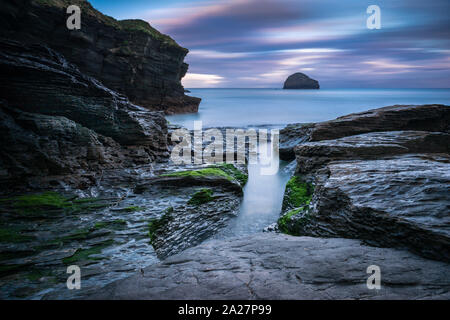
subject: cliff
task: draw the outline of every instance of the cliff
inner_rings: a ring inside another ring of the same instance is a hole
[[[170,37],[162,34],[142,20],[128,20],[118,21],[101,13],[93,8],[86,0],[3,0],[0,9],[0,36],[27,43],[42,43],[65,56],[68,61],[77,65],[82,72],[99,80],[107,87],[127,96],[134,103],[151,110],[163,111],[167,114],[194,112],[198,110],[200,99],[185,95],[181,82],[189,66],[183,62],[188,50],[181,47]],[[68,30],[66,26],[67,15],[66,8],[70,5],[78,5],[81,9],[81,30]]]
[[[62,55],[43,45],[26,45],[12,40],[0,40],[0,87],[2,92],[0,102],[0,181],[6,192],[6,185],[17,187],[23,185],[33,188],[45,188],[62,182],[80,188],[96,182],[94,177],[103,170],[130,167],[141,164],[147,164],[167,155],[167,124],[162,112],[153,112],[130,103],[127,98],[105,87],[95,79],[80,72],[76,66],[68,62]]]

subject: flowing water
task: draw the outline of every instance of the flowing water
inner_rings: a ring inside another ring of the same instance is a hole
[[[202,127],[281,128],[290,123],[304,123],[330,120],[343,115],[396,104],[450,104],[450,89],[374,89],[292,90],[270,89],[191,89],[191,95],[202,98],[198,113],[194,114],[175,115],[167,117],[170,122],[192,129],[195,121],[202,121]],[[280,170],[274,175],[261,175],[261,164],[249,165],[249,180],[244,189],[244,196],[239,215],[230,225],[227,229],[220,233],[217,237],[241,235],[258,232],[278,219],[281,209],[284,187],[294,168],[280,160]],[[279,161],[278,154],[270,154],[270,159],[275,162]]]
[[[0,280],[0,299],[19,298],[80,298],[94,292],[106,284],[135,273],[139,269],[159,261],[148,239],[148,219],[158,218],[169,205],[186,202],[190,196],[171,195],[170,190],[166,192],[150,189],[145,196],[133,194],[130,177],[134,175],[136,181],[159,170],[174,170],[171,164],[159,164],[159,169],[153,168],[156,164],[123,172],[120,182],[116,174],[102,176],[103,181],[112,180],[106,186],[115,185],[112,189],[93,188],[85,196],[105,199],[107,207],[95,206],[102,203],[91,203],[94,209],[72,214],[65,213],[57,215],[44,211],[32,219],[17,219],[12,214],[10,220],[3,212],[3,234],[7,231],[31,238],[24,241],[0,242],[0,270],[4,275]],[[280,128],[289,123],[324,121],[346,114],[393,104],[414,104],[437,103],[450,104],[450,90],[406,90],[328,90],[286,91],[274,89],[194,89],[192,95],[203,98],[198,114],[178,115],[168,117],[169,122],[193,129],[194,120],[202,120],[203,127]],[[259,232],[277,220],[281,209],[284,187],[296,164],[279,161],[278,152],[261,152],[259,156],[263,163],[271,162],[280,169],[274,174],[268,175],[261,172],[266,166],[260,163],[248,165],[249,178],[244,190],[244,195],[239,215],[215,237],[220,238]],[[66,289],[66,265],[73,262],[65,259],[78,255],[89,254],[90,259],[81,259],[78,263],[82,267],[83,289],[75,292]]]

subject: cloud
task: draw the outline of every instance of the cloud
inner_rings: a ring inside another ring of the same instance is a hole
[[[221,83],[225,80],[224,78],[218,75],[212,74],[203,74],[193,73],[189,73],[183,78],[182,83],[183,81],[183,86],[189,88],[203,88],[212,87],[216,86]]]
[[[191,49],[186,61],[190,64],[190,72],[183,81],[187,87],[223,86],[240,87],[266,86],[279,88],[286,76],[297,71],[304,72],[320,81],[323,87],[332,86],[393,86],[435,86],[450,86],[449,74],[450,44],[450,21],[446,15],[450,10],[450,2],[446,0],[437,0],[425,3],[420,0],[381,1],[380,5],[382,13],[382,27],[379,31],[366,29],[367,4],[358,0],[338,1],[332,0],[203,0],[180,2],[174,0],[170,6],[146,12],[144,17],[153,25],[165,33],[169,34],[183,46]]]

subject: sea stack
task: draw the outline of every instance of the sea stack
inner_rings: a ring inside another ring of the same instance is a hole
[[[284,83],[284,85],[283,89],[318,89],[320,88],[319,83],[318,81],[313,79],[302,73],[298,72],[291,75],[290,75]]]

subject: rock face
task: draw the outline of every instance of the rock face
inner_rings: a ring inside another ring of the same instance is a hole
[[[83,74],[73,65],[69,63],[59,54],[45,46],[39,45],[24,45],[16,41],[1,40],[0,45],[0,87],[2,91],[1,121],[2,141],[1,160],[2,166],[1,179],[13,181],[25,176],[43,176],[83,173],[94,170],[148,163],[167,155],[167,125],[162,112],[151,112],[143,108],[132,104],[123,96],[105,87],[96,80]]]
[[[181,47],[169,37],[158,32],[146,22],[139,20],[131,20],[117,21],[98,12],[86,0],[4,0],[0,9],[0,36],[28,43],[45,43],[51,48],[65,56],[69,62],[76,64],[82,72],[99,80],[107,87],[127,96],[132,102],[152,110],[163,111],[167,114],[193,112],[197,111],[201,99],[185,95],[181,82],[189,66],[183,62],[188,50]],[[66,20],[69,16],[65,10],[70,5],[78,5],[81,9],[81,30],[67,30]]]
[[[159,258],[163,259],[202,242],[215,234],[229,223],[230,219],[238,215],[243,193],[242,188],[245,183],[235,178],[236,172],[240,178],[247,175],[235,167],[231,168],[229,164],[225,166],[201,168],[193,170],[175,172],[158,176],[138,185],[135,191],[145,195],[146,190],[151,190],[156,188],[172,190],[171,192],[178,195],[179,199],[168,208],[159,219],[150,222],[150,235],[151,243]],[[188,200],[179,200],[189,196]]]
[[[415,130],[435,132],[443,132],[450,133],[450,107],[443,105],[395,105],[340,117],[334,120],[327,121],[313,124],[298,124],[290,125],[280,131],[280,157],[284,160],[294,160],[294,155],[293,148],[300,143],[311,141],[329,140],[354,135],[371,132],[409,130]]]
[[[450,163],[449,106],[396,106],[343,117],[327,122],[305,127],[290,127],[304,135],[297,140],[309,141],[300,144],[294,148],[298,179],[308,181],[315,186],[311,199],[285,211],[281,220],[283,231],[297,235],[355,238],[373,245],[404,248],[428,258],[450,262],[450,218],[448,209],[450,205]],[[430,131],[387,131],[396,128]],[[342,137],[330,140],[331,136]],[[371,130],[375,132],[357,134]]]
[[[359,241],[346,239],[326,239],[269,234],[256,234],[256,235],[219,241],[211,241],[169,258],[159,264],[146,268],[142,272],[124,280],[120,280],[104,288],[89,298],[98,299],[336,299],[450,299],[450,280],[448,276],[448,264],[424,259],[405,251],[385,248],[378,248],[361,245]],[[365,272],[370,264],[381,267],[381,290],[369,290],[365,284],[369,275]]]
[[[289,76],[284,83],[283,89],[318,89],[320,88],[319,83],[318,81],[313,79],[302,73],[296,73]]]

